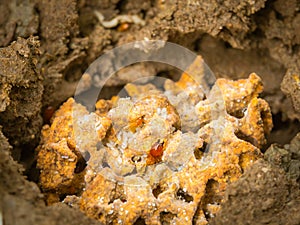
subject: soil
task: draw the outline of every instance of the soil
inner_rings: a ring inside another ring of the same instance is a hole
[[[219,0],[212,1],[180,0],[103,0],[99,1],[83,0],[48,1],[44,0],[13,0],[9,3],[5,0],[0,0],[0,108],[0,192],[0,216],[6,225],[17,224],[100,224],[88,218],[78,210],[61,203],[47,206],[37,183],[38,172],[35,168],[35,148],[39,142],[40,132],[43,124],[48,122],[46,114],[57,107],[74,93],[78,80],[91,63],[102,54],[113,48],[132,41],[149,39],[170,41],[181,45],[201,55],[217,77],[223,77],[233,79],[243,78],[254,72],[261,76],[265,87],[262,97],[268,101],[272,109],[274,126],[269,138],[268,144],[263,150],[268,157],[255,163],[238,181],[231,184],[226,193],[226,198],[217,216],[209,219],[211,224],[300,224],[300,195],[299,191],[300,177],[300,122],[300,2],[296,0],[255,1]],[[107,21],[119,15],[137,15],[145,21],[145,25],[131,23],[111,28],[105,28],[96,17],[94,10],[102,13]],[[132,66],[130,71],[138,73],[143,70],[158,74],[171,73],[170,68],[149,63],[142,66]],[[110,94],[122,86],[122,80],[115,79],[105,91]]]

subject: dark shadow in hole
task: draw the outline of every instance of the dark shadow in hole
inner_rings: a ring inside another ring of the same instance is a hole
[[[38,183],[40,175],[40,171],[37,167],[37,160],[34,160],[34,161],[29,169],[25,171],[25,175],[27,176],[28,180],[33,182]]]
[[[196,225],[197,223],[197,219],[201,212],[201,204],[199,203],[196,210],[194,215],[192,219],[192,225]]]
[[[78,158],[78,162],[77,160],[76,166],[74,171],[75,173],[79,173],[81,172],[86,168],[87,164],[85,159],[81,156],[79,157]]]
[[[120,92],[124,87],[124,85],[118,85],[120,86],[115,86],[109,87],[111,86],[106,86],[102,87],[102,88],[99,93],[98,96],[98,100],[101,99],[111,99],[111,97],[118,95]],[[127,97],[125,96],[119,96],[122,97]]]
[[[293,138],[300,130],[300,122],[298,121],[293,121],[285,119],[282,113],[272,114],[273,125],[274,125],[270,135],[268,137],[268,145],[265,150],[273,143],[277,143],[283,145],[289,143]]]
[[[141,162],[141,160],[142,160],[140,156],[134,156],[131,158],[132,162],[137,163],[137,162]]]
[[[172,220],[173,220],[174,217],[176,217],[176,215],[170,212],[160,212],[160,221],[162,225],[170,225]]]
[[[102,162],[102,167],[105,168],[107,167],[110,168],[109,164],[105,161]]]
[[[197,160],[200,160],[203,156],[203,154],[208,152],[209,150],[209,145],[208,143],[204,141],[202,147],[200,148],[196,148],[194,151],[194,155]]]
[[[153,194],[155,198],[158,198],[159,194],[161,194],[163,191],[160,186],[161,185],[157,185],[157,187],[155,187],[152,191]]]
[[[284,20],[284,16],[280,13],[275,10],[274,9],[276,19],[282,21]]]
[[[115,8],[121,12],[125,10],[126,6],[128,3],[128,1],[126,0],[121,0],[119,1],[118,1]]]
[[[187,193],[188,192],[182,191],[184,190],[180,188],[177,192],[176,195],[177,199],[184,201],[188,203],[192,201],[193,201],[193,197]]]
[[[167,69],[169,70],[160,71],[157,75],[159,77],[169,79],[175,82],[177,82],[180,78],[183,72],[183,71],[180,70],[176,68],[169,66],[171,67]]]
[[[145,219],[144,219],[140,217],[134,222],[134,225],[145,225],[146,223],[145,224]]]
[[[209,179],[206,185],[205,194],[202,198],[201,201],[201,207],[207,220],[211,219],[211,212],[209,211],[208,204],[220,205],[222,198],[222,194],[220,190],[219,183],[216,181],[212,179]]]
[[[224,42],[224,47],[227,49],[231,49],[232,47],[230,43],[228,42]]]
[[[235,132],[235,135],[240,139],[250,143],[257,147],[258,147],[258,143],[257,142],[253,137],[245,135],[244,133],[238,130],[238,131]]]
[[[229,112],[226,110],[228,114],[234,117],[239,119],[243,118],[245,114],[244,113],[246,110],[246,108],[242,108],[244,109],[233,111],[235,112]]]
[[[219,183],[213,179],[209,179],[206,185],[205,193],[197,207],[197,209],[193,217],[192,224],[195,225],[198,217],[202,214],[202,210],[208,222],[211,219],[212,215],[210,211],[209,212],[208,204],[220,205],[221,203],[222,198],[223,194],[220,190],[219,187]]]
[[[63,194],[59,195],[59,201],[61,202],[69,195],[67,194]]]
[[[80,58],[69,64],[63,73],[64,75],[64,79],[68,82],[73,83],[71,82],[75,82],[81,79],[82,75],[83,74],[85,70],[88,66],[86,62],[79,62]]]

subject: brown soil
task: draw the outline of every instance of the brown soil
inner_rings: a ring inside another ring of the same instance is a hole
[[[270,146],[266,159],[257,162],[236,182],[230,185],[220,212],[215,218],[210,218],[211,224],[300,224],[300,195],[299,191],[300,175],[300,137],[295,135],[300,131],[300,6],[299,0],[251,1],[226,0],[222,1],[170,0],[108,0],[96,1],[88,0],[42,1],[35,0],[13,1],[0,0],[0,99],[0,162],[0,213],[6,225],[17,224],[99,224],[88,218],[78,210],[61,203],[46,207],[43,197],[36,183],[39,172],[35,169],[35,157],[34,150],[38,143],[42,125],[46,122],[45,113],[48,107],[56,108],[69,97],[73,95],[78,81],[83,73],[94,60],[106,51],[131,41],[149,39],[170,41],[186,47],[201,55],[217,77],[224,77],[234,79],[247,77],[251,72],[255,72],[262,77],[265,89],[262,97],[268,101],[272,110],[274,127],[264,151]],[[146,21],[146,25],[130,24],[128,28],[104,28],[96,18],[94,10],[101,12],[108,21],[119,15],[137,15]],[[139,67],[132,66],[132,71],[148,70],[157,73],[165,73],[168,68],[162,66],[157,68],[150,63]],[[115,80],[108,89],[110,94],[122,81]],[[280,145],[270,145],[275,142]]]

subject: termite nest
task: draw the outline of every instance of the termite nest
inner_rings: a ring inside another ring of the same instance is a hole
[[[42,131],[42,139],[37,149],[38,155],[37,165],[40,170],[40,186],[47,197],[48,205],[60,200],[73,207],[79,207],[85,214],[106,224],[133,224],[141,222],[145,224],[206,224],[220,209],[226,187],[240,177],[249,166],[262,156],[260,150],[266,142],[266,136],[272,128],[272,119],[269,104],[258,96],[264,89],[260,77],[253,73],[248,78],[235,81],[223,79],[218,79],[208,93],[203,92],[201,85],[194,80],[184,72],[178,82],[167,80],[161,90],[150,84],[140,84],[130,83],[124,87],[129,97],[115,96],[108,100],[100,99],[96,104],[96,110],[92,113],[72,98],[68,99],[54,114],[50,121],[50,125],[45,125]]]

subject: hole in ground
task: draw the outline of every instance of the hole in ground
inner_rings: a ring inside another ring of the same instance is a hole
[[[299,131],[300,129],[300,122],[298,121],[294,121],[288,120],[284,118],[283,117],[282,113],[272,114],[273,124],[273,128],[270,135],[268,137],[268,144],[264,150],[265,150],[273,143],[277,143],[281,145],[288,144]]]
[[[187,192],[180,188],[177,192],[176,195],[177,199],[184,201],[189,203],[189,202],[193,201],[193,197],[187,193]]]
[[[160,212],[160,221],[162,225],[170,225],[171,223],[171,222],[176,215],[170,212]]]
[[[193,217],[193,224],[197,224],[197,219],[201,214],[202,210],[207,220],[209,221],[212,216],[213,216],[212,207],[218,207],[218,205],[220,205],[222,199],[223,193],[224,192],[220,190],[220,186],[218,182],[213,179],[209,179],[206,185],[205,193],[201,200]]]
[[[244,133],[240,131],[236,131],[235,134],[239,139],[243,140],[252,144],[255,146],[258,146],[258,143],[257,142],[253,137],[245,135]]]
[[[157,185],[157,187],[152,190],[152,192],[155,198],[158,198],[159,194],[161,194],[163,191],[161,187],[159,186],[161,185]]]
[[[134,222],[134,225],[145,225],[146,223],[145,224],[145,219],[144,219],[140,217]]]
[[[81,156],[77,158],[79,159],[78,160],[76,164],[75,171],[73,172],[77,173],[80,173],[86,168],[87,164],[85,159]]]
[[[208,143],[204,141],[202,147],[200,148],[196,148],[194,151],[194,155],[197,160],[200,160],[202,158],[203,154],[208,152],[209,148],[209,147]]]
[[[242,108],[244,109],[233,111],[235,112],[230,112],[226,110],[228,114],[234,117],[239,119],[243,118],[245,114],[246,108]]]

